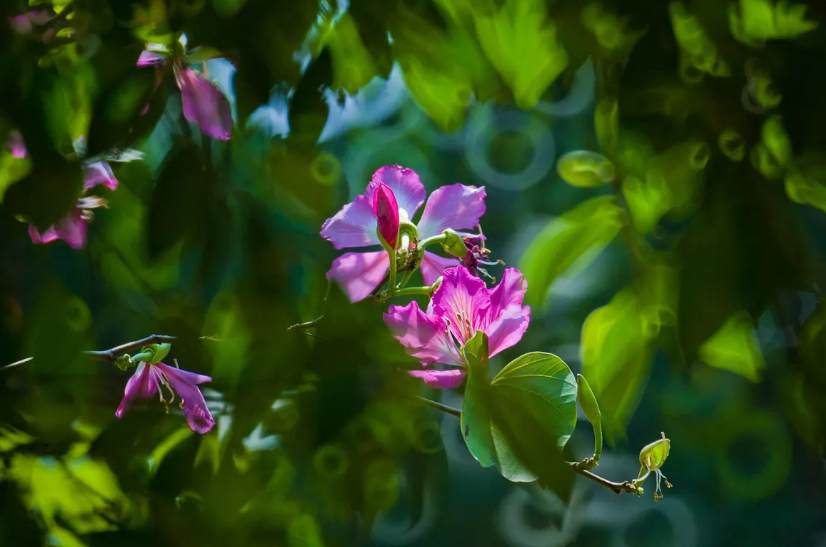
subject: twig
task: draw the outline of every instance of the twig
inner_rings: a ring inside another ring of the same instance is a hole
[[[133,352],[135,350],[140,350],[143,346],[160,343],[170,343],[178,340],[178,336],[164,335],[151,335],[142,339],[120,345],[106,350],[88,351],[81,352],[81,355],[94,360],[104,361],[113,365],[119,357],[124,354]],[[0,371],[5,370],[34,361],[34,357],[28,357],[19,361],[0,367]],[[198,339],[211,340],[217,341],[216,336],[203,336]]]
[[[457,409],[442,404],[425,398],[420,396],[416,396],[417,400],[423,404],[430,407],[457,417],[461,417],[461,411]]]
[[[574,472],[595,482],[600,485],[605,487],[617,494],[624,492],[631,493],[639,495],[643,491],[629,481],[618,482],[610,481],[588,470],[596,464],[592,457],[580,462],[565,462]],[[425,398],[420,396],[415,396],[418,401],[427,406],[457,417],[461,417],[461,411],[457,409]]]
[[[571,467],[574,472],[591,480],[611,490],[618,495],[624,492],[635,494],[640,494],[640,489],[630,482],[625,480],[621,483],[610,481],[580,466],[580,462],[565,462]]]

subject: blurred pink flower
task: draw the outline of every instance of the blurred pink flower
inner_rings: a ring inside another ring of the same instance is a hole
[[[400,341],[409,355],[420,359],[423,368],[438,363],[463,367],[466,363],[462,351],[463,346],[479,331],[483,331],[488,337],[489,356],[493,356],[517,343],[528,328],[530,317],[530,307],[521,305],[528,285],[521,272],[513,268],[506,269],[500,283],[492,289],[488,289],[480,278],[472,276],[464,266],[446,269],[443,274],[443,281],[434,293],[426,311],[422,311],[415,300],[406,306],[392,305],[384,316],[384,320],[396,339]],[[413,370],[410,374],[423,380],[430,386],[442,389],[456,387],[461,384],[465,375],[464,367],[446,370]]]
[[[87,224],[93,220],[93,209],[107,206],[106,199],[93,195],[83,195],[67,215],[60,219],[41,234],[33,225],[29,225],[29,235],[34,244],[45,244],[59,239],[63,240],[73,248],[78,249],[84,247],[87,231]],[[117,188],[118,182],[108,162],[104,161],[84,162],[82,169],[84,184],[84,194],[98,185],[103,185],[113,191]],[[7,143],[13,157],[18,158],[27,158],[28,154],[22,136],[17,130],[10,132]],[[82,136],[79,141],[83,141]]]
[[[181,92],[183,113],[187,120],[200,126],[203,131],[212,138],[222,140],[228,140],[232,137],[233,121],[230,106],[227,99],[217,86],[195,71],[187,67],[183,61],[178,59],[171,59],[166,53],[162,52],[163,46],[156,44],[148,44],[146,49],[140,55],[136,65],[141,67],[150,66],[163,67],[171,60],[174,75],[178,86]],[[156,83],[156,88],[160,82],[160,78]],[[148,106],[142,113],[146,113]]]
[[[409,221],[425,201],[426,191],[416,172],[398,165],[380,167],[374,174],[365,192],[346,205],[334,216],[326,220],[319,235],[332,242],[336,249],[366,247],[380,244],[376,230],[379,224],[374,203],[377,190],[383,185],[391,192],[397,204],[399,221]],[[441,234],[447,228],[458,230],[475,228],[485,211],[485,189],[458,184],[439,188],[431,194],[417,227],[419,240]],[[364,299],[381,283],[389,269],[389,258],[387,251],[349,252],[336,259],[326,277],[338,282],[352,302]],[[421,266],[424,282],[429,285],[435,282],[445,268],[459,264],[458,260],[443,257],[425,250]]]

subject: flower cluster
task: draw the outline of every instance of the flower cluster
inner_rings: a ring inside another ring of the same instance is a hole
[[[394,336],[405,348],[408,354],[420,360],[423,369],[409,372],[435,388],[459,387],[465,375],[462,347],[480,330],[489,337],[489,355],[493,356],[517,343],[529,326],[530,308],[522,305],[527,285],[522,273],[512,268],[506,269],[500,283],[490,290],[478,274],[489,275],[478,264],[491,264],[482,233],[467,233],[462,230],[479,229],[479,220],[485,211],[485,188],[455,184],[437,189],[430,196],[418,223],[411,222],[415,213],[425,203],[426,191],[415,171],[399,166],[385,166],[375,172],[365,191],[323,224],[320,234],[338,249],[381,245],[384,250],[346,253],[335,260],[326,277],[338,283],[352,302],[371,297],[380,301],[393,296],[408,294],[426,294],[432,297],[425,311],[414,301],[405,306],[391,305],[383,318]],[[403,286],[416,268],[420,268],[426,287],[411,290]],[[438,243],[450,257],[440,256],[423,248]],[[445,370],[434,370],[434,363],[455,367]]]

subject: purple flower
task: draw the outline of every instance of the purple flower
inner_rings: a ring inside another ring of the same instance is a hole
[[[324,223],[321,230],[321,236],[332,242],[336,249],[366,247],[380,244],[377,233],[378,221],[374,206],[375,191],[383,184],[391,191],[397,203],[400,222],[409,222],[425,201],[426,191],[415,171],[396,165],[382,167],[375,172],[364,194],[357,196],[354,201],[345,205],[339,212]],[[446,229],[462,230],[475,228],[485,211],[485,189],[476,187],[455,184],[439,188],[431,194],[417,227],[419,240],[441,234]],[[386,250],[371,252],[348,252],[335,260],[326,278],[338,281],[352,302],[365,298],[381,283],[389,269],[389,258]],[[435,282],[446,268],[458,265],[459,261],[424,251],[421,266],[424,282],[429,285]]]
[[[93,195],[83,195],[66,216],[60,219],[41,234],[33,225],[29,225],[29,235],[34,244],[45,244],[60,239],[66,241],[72,248],[79,249],[84,246],[87,232],[87,224],[94,219],[93,209],[107,206],[106,199]],[[118,182],[108,162],[104,161],[91,161],[83,163],[82,170],[84,181],[84,194],[98,185],[103,185],[113,191],[117,188]],[[22,136],[18,131],[14,130],[9,135],[7,143],[13,157],[18,158],[27,158],[28,154]],[[84,138],[80,137],[75,146],[82,146]]]
[[[182,59],[169,56],[164,46],[157,44],[148,44],[146,50],[141,53],[136,66],[154,66],[162,68],[171,60],[176,82],[181,92],[183,113],[187,120],[200,126],[205,133],[214,139],[229,140],[232,134],[233,122],[230,106],[226,98],[216,85],[197,72],[187,67]],[[204,55],[195,50],[185,59],[190,61],[197,60],[202,61],[219,56],[217,52],[204,49]],[[161,82],[159,76],[155,87]]]
[[[176,391],[181,399],[180,404],[190,428],[197,433],[206,434],[213,428],[215,422],[207,407],[203,396],[197,384],[211,382],[211,377],[194,373],[169,366],[163,363],[151,364],[141,362],[125,387],[124,396],[115,414],[117,418],[122,418],[124,413],[136,399],[149,399],[158,393],[161,402],[166,405],[173,402]],[[170,392],[170,400],[166,401],[163,396],[163,386]]]
[[[384,316],[384,321],[404,347],[409,355],[420,359],[424,368],[436,363],[461,366],[466,364],[461,348],[479,331],[485,332],[489,340],[489,355],[493,356],[517,343],[527,329],[530,318],[530,307],[521,305],[528,285],[521,272],[513,268],[506,269],[499,285],[489,290],[480,278],[472,276],[465,267],[447,268],[443,274],[443,281],[435,292],[426,311],[422,311],[415,300],[406,306],[391,306]],[[460,386],[466,371],[460,368],[447,370],[422,370],[410,371],[411,375],[421,378],[430,386],[442,389]]]

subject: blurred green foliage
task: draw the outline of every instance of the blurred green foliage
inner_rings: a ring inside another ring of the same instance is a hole
[[[0,370],[0,545],[411,545],[622,545],[818,544],[823,541],[823,444],[826,437],[826,308],[822,307],[826,253],[826,141],[824,4],[808,1],[349,0],[10,0],[0,5],[0,137],[19,130],[28,154],[21,158],[7,142],[0,151],[0,366],[33,356],[33,361]],[[457,181],[487,187],[486,247],[525,274],[533,322],[519,346],[488,361],[481,344],[464,348],[471,365],[467,385],[441,400],[463,410],[462,421],[415,403],[422,386],[403,372],[418,366],[385,329],[378,304],[349,302],[324,276],[337,252],[317,235],[323,221],[362,191],[373,169],[392,162],[415,168],[429,190]],[[80,354],[137,340],[154,333],[178,336],[169,354],[185,369],[212,376],[203,393],[218,425],[206,437],[192,433],[175,407],[168,417],[155,401],[114,418],[129,374]],[[190,47],[223,55],[198,66],[229,97],[235,123],[231,141],[213,141],[184,118],[176,82],[135,64],[146,42],[173,42],[183,32]],[[595,453],[586,419],[607,442],[598,471],[617,480],[634,477],[640,447],[663,429],[675,443],[667,464],[675,485],[655,513],[667,529],[652,527],[651,499],[586,490],[562,462]],[[83,251],[59,242],[34,246],[26,223],[42,231],[66,215],[82,194],[84,160],[140,150],[142,160],[110,164],[121,184],[95,213]],[[515,394],[534,381],[529,372],[560,388],[530,399]],[[514,486],[477,464],[495,466],[508,478],[542,484]],[[584,416],[575,415],[577,386]],[[287,328],[320,317],[310,328]],[[86,152],[73,148],[82,135]]]

